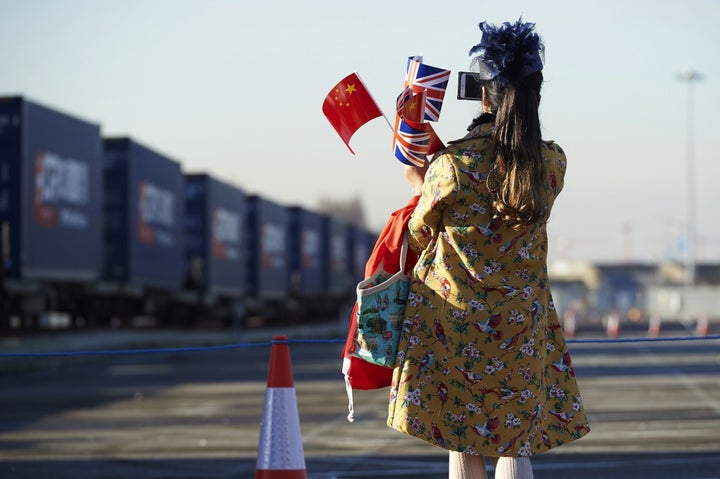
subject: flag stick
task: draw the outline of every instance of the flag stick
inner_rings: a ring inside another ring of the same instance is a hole
[[[384,113],[383,112],[383,117],[386,121],[388,125],[392,132],[394,129],[392,125],[389,121],[387,117],[386,117]]]

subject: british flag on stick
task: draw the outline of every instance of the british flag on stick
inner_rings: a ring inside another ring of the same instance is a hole
[[[451,71],[424,64],[421,57],[409,57],[408,62],[406,82],[408,87],[412,88],[413,92],[419,93],[425,90],[426,94],[426,100],[424,106],[424,117],[422,121],[438,121]]]
[[[424,165],[428,148],[432,133],[413,127],[421,125],[414,125],[406,122],[400,118],[399,126],[396,134],[395,153],[396,158],[403,163],[420,167]]]
[[[393,150],[397,159],[406,164],[421,166],[425,163],[426,156],[445,147],[428,121],[437,121],[439,116],[448,82],[450,71],[423,64],[421,56],[413,56],[408,58],[404,88],[398,97],[396,104],[396,118],[393,137]]]

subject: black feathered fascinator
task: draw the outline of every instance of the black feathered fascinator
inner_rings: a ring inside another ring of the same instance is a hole
[[[523,23],[521,18],[513,24],[506,22],[499,26],[492,25],[485,22],[478,24],[482,34],[481,42],[471,48],[469,55],[476,55],[472,62],[473,66],[477,63],[480,80],[495,80],[503,87],[517,83],[530,74],[543,69],[544,46],[539,36],[534,30],[535,23]]]

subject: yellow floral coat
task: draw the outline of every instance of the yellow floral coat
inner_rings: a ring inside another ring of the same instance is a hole
[[[525,456],[539,453],[584,436],[589,430],[571,361],[552,300],[546,267],[547,239],[545,222],[516,231],[492,220],[486,177],[495,151],[490,134],[493,123],[484,123],[447,148],[428,168],[421,199],[408,224],[411,248],[420,254],[413,276],[390,396],[388,426],[449,450],[491,456]],[[564,151],[556,144],[545,141],[542,152],[547,166],[548,209],[562,188],[566,166]]]

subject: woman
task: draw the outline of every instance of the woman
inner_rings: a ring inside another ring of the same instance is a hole
[[[484,456],[498,458],[495,478],[533,478],[529,457],[581,437],[589,431],[573,369],[552,299],[547,272],[547,223],[554,200],[562,189],[567,158],[556,143],[541,140],[539,114],[543,46],[531,23],[519,22],[497,26],[481,23],[482,41],[471,50],[483,85],[482,114],[471,123],[467,136],[450,144],[425,170],[407,166],[405,175],[421,199],[407,225],[411,248],[420,255],[413,277],[391,390],[388,426],[450,451],[450,478],[486,478]]]

